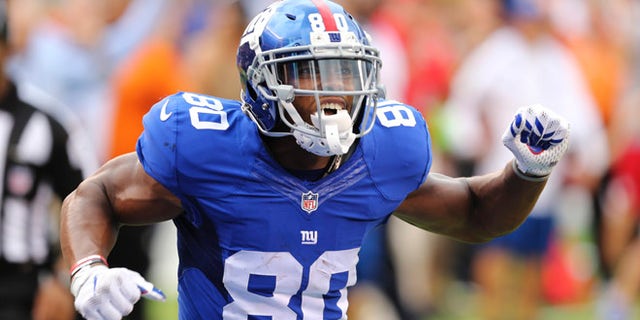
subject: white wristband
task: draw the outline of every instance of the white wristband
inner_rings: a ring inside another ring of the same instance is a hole
[[[524,180],[534,182],[542,182],[548,180],[549,175],[540,176],[536,176],[528,175],[520,170],[517,166],[517,161],[514,159],[512,162],[512,166],[513,170],[518,177]]]

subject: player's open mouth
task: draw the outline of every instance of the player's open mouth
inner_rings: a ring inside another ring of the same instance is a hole
[[[338,111],[343,109],[343,107],[341,104],[335,103],[325,103],[321,105],[321,109],[325,115],[335,115]]]

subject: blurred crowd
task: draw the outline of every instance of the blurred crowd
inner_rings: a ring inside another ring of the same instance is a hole
[[[640,285],[640,240],[638,234],[640,211],[640,62],[640,0],[338,0],[369,31],[383,58],[382,79],[389,97],[419,108],[427,120],[433,137],[434,171],[456,176],[485,173],[503,166],[511,156],[501,144],[501,135],[518,107],[538,103],[553,109],[571,122],[571,151],[555,171],[530,218],[511,235],[480,245],[467,245],[420,231],[392,217],[387,226],[371,234],[361,252],[359,283],[351,292],[350,319],[439,319],[458,312],[451,305],[451,292],[463,290],[474,319],[543,319],[543,308],[572,304],[591,304],[593,319],[632,319]],[[8,0],[10,56],[5,69],[19,86],[41,90],[67,107],[83,124],[99,163],[135,149],[136,140],[142,129],[141,118],[152,104],[175,91],[192,91],[238,100],[241,88],[235,63],[236,47],[248,20],[271,1],[251,0]],[[129,244],[119,254],[123,265],[137,264],[143,273],[156,258],[148,256],[152,230],[135,230],[130,238],[119,237]]]

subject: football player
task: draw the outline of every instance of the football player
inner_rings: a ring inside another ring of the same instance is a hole
[[[469,242],[481,242],[509,232],[520,224],[532,208],[551,171],[567,148],[569,130],[566,121],[540,106],[523,107],[505,131],[504,142],[516,158],[493,174],[468,178],[453,178],[430,172],[432,157],[428,127],[418,111],[403,103],[385,99],[378,75],[382,63],[367,34],[341,6],[325,0],[286,0],[274,2],[252,20],[241,39],[236,57],[243,89],[240,102],[189,92],[173,94],[154,105],[144,118],[144,131],[137,142],[137,151],[111,160],[84,182],[63,203],[61,230],[62,246],[66,260],[71,266],[71,287],[77,310],[88,319],[119,319],[130,312],[140,297],[163,298],[160,292],[138,274],[123,268],[109,268],[105,260],[122,224],[148,224],[172,219],[177,228],[179,263],[178,303],[180,319],[344,319],[347,311],[347,288],[355,284],[359,249],[367,232],[386,221],[392,213],[426,230]]]

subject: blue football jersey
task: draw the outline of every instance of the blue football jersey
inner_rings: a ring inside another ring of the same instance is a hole
[[[423,184],[431,164],[431,150],[427,127],[419,112],[409,106],[393,101],[381,101],[378,106],[376,123],[372,131],[360,139],[353,155],[334,172],[316,181],[305,181],[286,171],[271,156],[262,141],[256,126],[242,111],[240,102],[191,93],[183,92],[165,98],[154,106],[144,118],[144,131],[138,140],[137,154],[147,173],[180,198],[185,213],[174,220],[178,232],[179,276],[178,292],[180,319],[341,319],[345,317],[347,306],[347,288],[355,284],[359,249],[367,232],[387,220],[392,212],[408,194]]]

